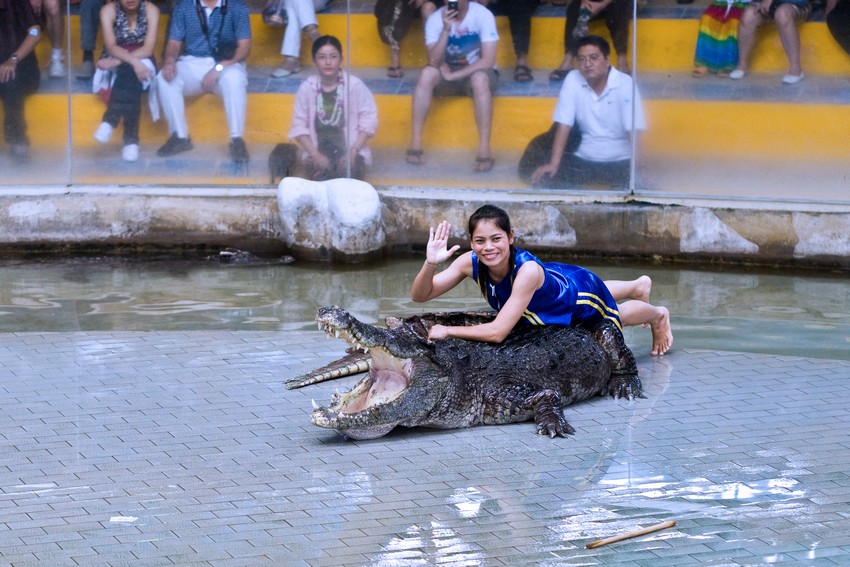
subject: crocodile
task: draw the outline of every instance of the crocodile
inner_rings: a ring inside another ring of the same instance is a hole
[[[345,357],[325,367],[288,381],[285,386],[291,389],[366,370],[370,372],[346,393],[336,392],[328,407],[313,403],[312,424],[334,430],[351,439],[374,439],[385,435],[396,427],[462,428],[482,424],[504,424],[536,420],[536,433],[552,437],[570,435],[576,432],[563,415],[563,407],[596,395],[628,398],[643,397],[635,360],[617,326],[605,319],[591,328],[552,326],[517,326],[501,344],[455,339],[431,341],[427,338],[431,325],[472,325],[492,320],[495,313],[454,312],[421,314],[406,318],[387,317],[385,327],[364,323],[337,305],[319,308],[315,320],[329,336],[345,339],[351,346]]]

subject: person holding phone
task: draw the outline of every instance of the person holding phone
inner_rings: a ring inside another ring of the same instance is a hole
[[[411,142],[406,154],[407,163],[420,166],[425,163],[423,144],[423,130],[433,97],[471,95],[474,103],[474,117],[478,131],[478,148],[474,167],[476,172],[489,172],[495,164],[491,154],[490,140],[492,127],[493,96],[497,83],[498,74],[495,68],[497,45],[499,39],[494,15],[480,4],[466,0],[451,0],[429,17],[425,25],[425,38],[429,63],[422,70],[413,93],[412,128]]]

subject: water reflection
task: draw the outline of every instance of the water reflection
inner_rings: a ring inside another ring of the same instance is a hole
[[[377,265],[332,267],[306,264],[229,265],[207,260],[141,262],[111,260],[71,260],[50,262],[8,262],[0,265],[0,331],[193,330],[250,330],[315,329],[313,319],[317,307],[337,303],[365,321],[380,321],[387,315],[408,315],[417,312],[487,307],[470,281],[427,305],[413,304],[409,298],[409,285],[421,265],[419,260],[399,260]],[[647,271],[654,277],[653,302],[668,306],[672,314],[676,348],[699,348],[735,351],[777,353],[850,359],[850,288],[845,279],[826,276],[712,272],[699,270],[598,265],[587,265],[605,278],[628,279]],[[627,329],[627,340],[639,355],[650,348],[650,333],[644,329]]]

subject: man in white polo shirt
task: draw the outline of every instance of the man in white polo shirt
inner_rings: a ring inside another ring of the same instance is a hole
[[[591,185],[595,187],[623,188],[628,186],[631,160],[632,132],[646,128],[640,97],[630,76],[612,67],[609,60],[610,47],[606,40],[598,36],[590,35],[579,39],[577,53],[578,73],[572,72],[566,78],[560,92],[554,116],[557,127],[549,162],[537,168],[532,175],[532,181],[536,184],[552,187]],[[580,130],[581,142],[573,154],[564,154],[570,132],[575,126]]]

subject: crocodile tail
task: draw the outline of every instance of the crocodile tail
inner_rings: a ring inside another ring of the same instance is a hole
[[[371,365],[371,358],[366,354],[362,352],[353,352],[347,354],[343,357],[332,362],[327,365],[308,373],[289,380],[285,382],[286,389],[295,389],[343,377],[355,375],[368,371]]]

